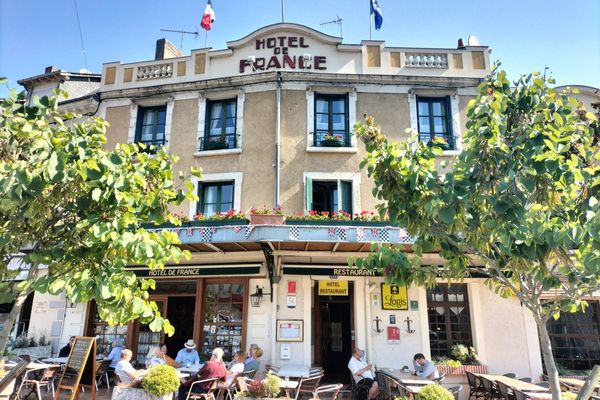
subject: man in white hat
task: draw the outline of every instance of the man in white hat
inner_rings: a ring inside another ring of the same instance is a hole
[[[199,364],[200,360],[198,352],[195,349],[196,345],[193,339],[189,339],[184,345],[184,348],[179,351],[176,357],[175,361],[180,364],[186,366],[184,367],[189,367],[193,364]]]

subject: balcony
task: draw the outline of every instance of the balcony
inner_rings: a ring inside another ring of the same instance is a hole
[[[348,132],[339,131],[335,131],[331,133],[327,131],[317,131],[313,133],[313,146],[318,147],[351,147],[351,134]]]
[[[234,134],[226,134],[224,135],[211,135],[202,137],[199,139],[199,143],[197,151],[201,152],[202,151],[223,150],[228,149],[233,149],[237,148],[238,136],[240,135]]]
[[[434,135],[421,133],[419,135],[419,141],[425,142],[431,147],[435,146],[440,148],[443,150],[456,150],[457,137],[453,136]],[[433,138],[439,138],[444,142],[439,142],[435,143],[433,142]]]

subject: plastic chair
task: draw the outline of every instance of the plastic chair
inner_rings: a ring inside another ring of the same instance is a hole
[[[476,375],[469,371],[465,371],[467,378],[469,386],[469,400],[474,395],[476,400],[480,397],[484,398],[486,393],[482,383],[480,379]]]
[[[186,400],[194,399],[215,400],[215,397],[213,393],[216,388],[217,378],[211,378],[207,379],[195,381],[191,384],[187,392]],[[210,383],[209,389],[204,393],[197,393],[192,390],[195,385],[207,384]]]
[[[525,378],[521,378],[518,380],[528,383],[532,383],[533,381],[533,379],[529,377],[523,377]]]
[[[343,386],[343,384],[333,384],[329,385],[324,385],[320,386],[315,390],[313,399],[322,399],[323,394],[328,394],[328,396],[325,396],[330,400],[336,400],[337,397],[340,391]]]
[[[448,388],[448,392],[449,390],[453,395],[456,400],[458,400],[459,394],[463,387],[461,386],[463,385],[459,385],[455,386]]]
[[[243,375],[243,373],[238,373],[233,376],[231,383],[228,386],[224,381],[222,384],[218,384],[216,389],[217,391],[217,398],[222,399],[233,400],[233,395],[238,387],[238,382],[237,378]],[[254,371],[247,371],[250,372],[256,372]]]
[[[388,387],[388,383],[384,372],[376,369],[375,374],[375,380],[377,381],[379,388],[380,392],[379,393],[380,395],[384,400],[392,397],[390,391]]]
[[[510,378],[516,379],[517,375],[516,373],[505,373],[507,374],[503,374],[503,376]]]

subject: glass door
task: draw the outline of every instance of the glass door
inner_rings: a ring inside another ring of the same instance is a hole
[[[139,368],[145,367],[146,356],[152,346],[159,346],[163,341],[163,332],[152,332],[147,324],[139,324],[139,330],[137,347],[136,360]],[[160,297],[162,298],[151,298],[155,301],[162,316],[166,316],[167,298]]]

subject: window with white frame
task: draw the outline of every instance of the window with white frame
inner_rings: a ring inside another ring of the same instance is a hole
[[[419,139],[431,145],[436,145],[440,147],[444,150],[456,150],[456,141],[453,135],[453,129],[451,104],[449,96],[441,97],[422,97],[418,96],[416,101],[417,105],[417,115]],[[435,141],[436,137],[439,140]]]
[[[237,98],[234,99],[207,101],[205,126],[204,135],[199,146],[199,151],[227,149],[232,149],[237,147],[236,121],[237,117]]]
[[[137,113],[137,120],[135,138],[135,143],[140,143],[149,146],[159,147],[165,145],[165,133],[167,108],[165,104],[161,106],[145,107],[139,106]]]
[[[319,94],[315,94],[314,125],[313,147],[347,147],[351,146],[349,126],[348,94]]]
[[[360,210],[359,194],[360,178],[359,174],[347,173],[305,173],[305,212],[316,211],[320,213],[327,212],[330,216],[334,213],[343,212],[352,215]]]

